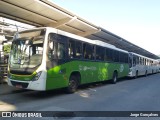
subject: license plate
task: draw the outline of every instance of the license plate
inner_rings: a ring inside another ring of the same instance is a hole
[[[22,88],[22,85],[16,85],[16,88]]]

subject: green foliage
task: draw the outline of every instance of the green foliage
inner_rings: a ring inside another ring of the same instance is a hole
[[[10,53],[11,47],[11,45],[4,45],[3,48],[3,52],[6,54]]]

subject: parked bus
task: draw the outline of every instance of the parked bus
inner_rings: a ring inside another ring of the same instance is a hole
[[[12,44],[11,49],[8,68],[8,85],[13,86],[24,89],[40,90],[41,91],[54,89],[61,88],[65,88],[70,93],[75,92],[79,85],[89,83],[102,81],[107,80],[111,80],[113,84],[117,82],[117,78],[127,76],[129,71],[128,56],[128,52],[121,49],[119,49],[114,46],[101,41],[96,40],[92,40],[85,38],[69,33],[59,30],[52,28],[47,27],[45,28],[41,28],[23,31],[18,33],[15,38]]]
[[[158,60],[155,60],[141,55],[131,52],[129,52],[129,69],[130,67],[128,76],[131,77],[133,77],[138,78],[136,77],[144,75],[147,76],[149,74],[157,73],[158,71],[158,65],[159,67],[158,62]]]

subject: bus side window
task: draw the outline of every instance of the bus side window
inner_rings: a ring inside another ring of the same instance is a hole
[[[71,58],[71,59],[75,57],[75,41],[71,40],[69,40],[68,51],[69,58]]]
[[[144,59],[140,58],[140,64],[142,65],[143,64],[142,60]]]
[[[133,56],[133,66],[136,66],[136,56]]]
[[[76,41],[75,54],[76,59],[77,58],[81,58],[82,56],[82,43],[78,41]]]
[[[104,61],[105,49],[103,47],[97,46],[96,47],[96,60],[99,60]]]
[[[129,55],[128,58],[129,56],[128,60],[129,58],[129,66],[130,68],[134,65],[132,63],[133,59],[133,56],[130,52],[128,55]]]
[[[108,52],[106,47],[105,51],[105,55],[104,60],[107,61],[108,57],[107,52]]]
[[[88,59],[93,60],[94,58],[93,54],[94,52],[94,46],[86,43],[84,43],[83,46],[83,57],[84,59]]]
[[[115,62],[119,62],[119,51],[115,51],[114,53],[115,57]]]
[[[136,56],[136,64],[139,65],[139,58],[140,57]]]
[[[65,59],[65,48],[63,43],[58,43],[58,48],[57,53],[58,59]]]
[[[125,63],[129,63],[129,54],[126,54],[125,61]]]
[[[128,54],[121,52],[119,52],[119,62],[124,63],[128,63]]]
[[[139,63],[141,66],[141,57],[139,57]]]
[[[54,41],[54,34],[52,32],[50,35],[49,33],[48,42],[48,47],[49,45],[48,50],[48,57],[51,61],[54,57],[54,52],[55,54],[54,48],[55,50],[54,44],[55,46],[53,39]]]
[[[86,43],[84,43],[83,46],[83,57],[84,59],[88,59],[88,56],[86,48],[87,49],[86,47]]]
[[[120,52],[119,53],[119,62],[124,63],[125,61],[125,59],[126,55],[124,53]]]
[[[106,56],[105,60],[108,61],[113,61],[113,50],[106,48]]]

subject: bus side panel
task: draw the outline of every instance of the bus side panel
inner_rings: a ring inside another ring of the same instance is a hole
[[[57,66],[47,71],[47,75],[46,88],[47,90],[52,89],[60,88],[65,87],[69,86],[68,85],[69,78],[72,73],[76,71],[77,72],[79,72],[81,76],[81,80],[80,83],[82,84],[95,82],[107,80],[112,79],[114,70],[115,71],[116,69],[118,73],[118,77],[122,77],[127,76],[129,71],[129,67],[128,64],[112,63],[100,62],[82,61],[71,61],[61,65]]]
[[[129,67],[128,64],[113,63],[97,62],[88,62],[86,63],[81,65],[82,80],[81,81],[82,85],[84,83],[88,83],[101,81],[108,80],[112,79],[114,71],[117,71],[118,72],[118,76],[119,78],[122,77],[127,76],[129,71]]]
[[[46,87],[46,90],[55,89],[65,87],[68,85],[68,77],[66,73],[68,71],[66,71],[68,67],[67,64],[68,66],[67,62],[66,64],[60,65],[52,68],[48,70],[47,71]]]
[[[64,64],[57,66],[48,70],[47,73],[46,88],[47,90],[52,89],[67,87],[68,85],[69,79],[71,74],[76,71],[76,72],[78,71],[80,73],[81,77],[81,81],[79,82],[83,83],[81,84],[88,83],[90,80],[95,81],[93,76],[89,76],[94,72],[90,72],[93,70],[91,69],[96,69],[96,67],[94,68],[91,67],[93,63],[94,62],[78,61],[72,61],[68,62]]]

